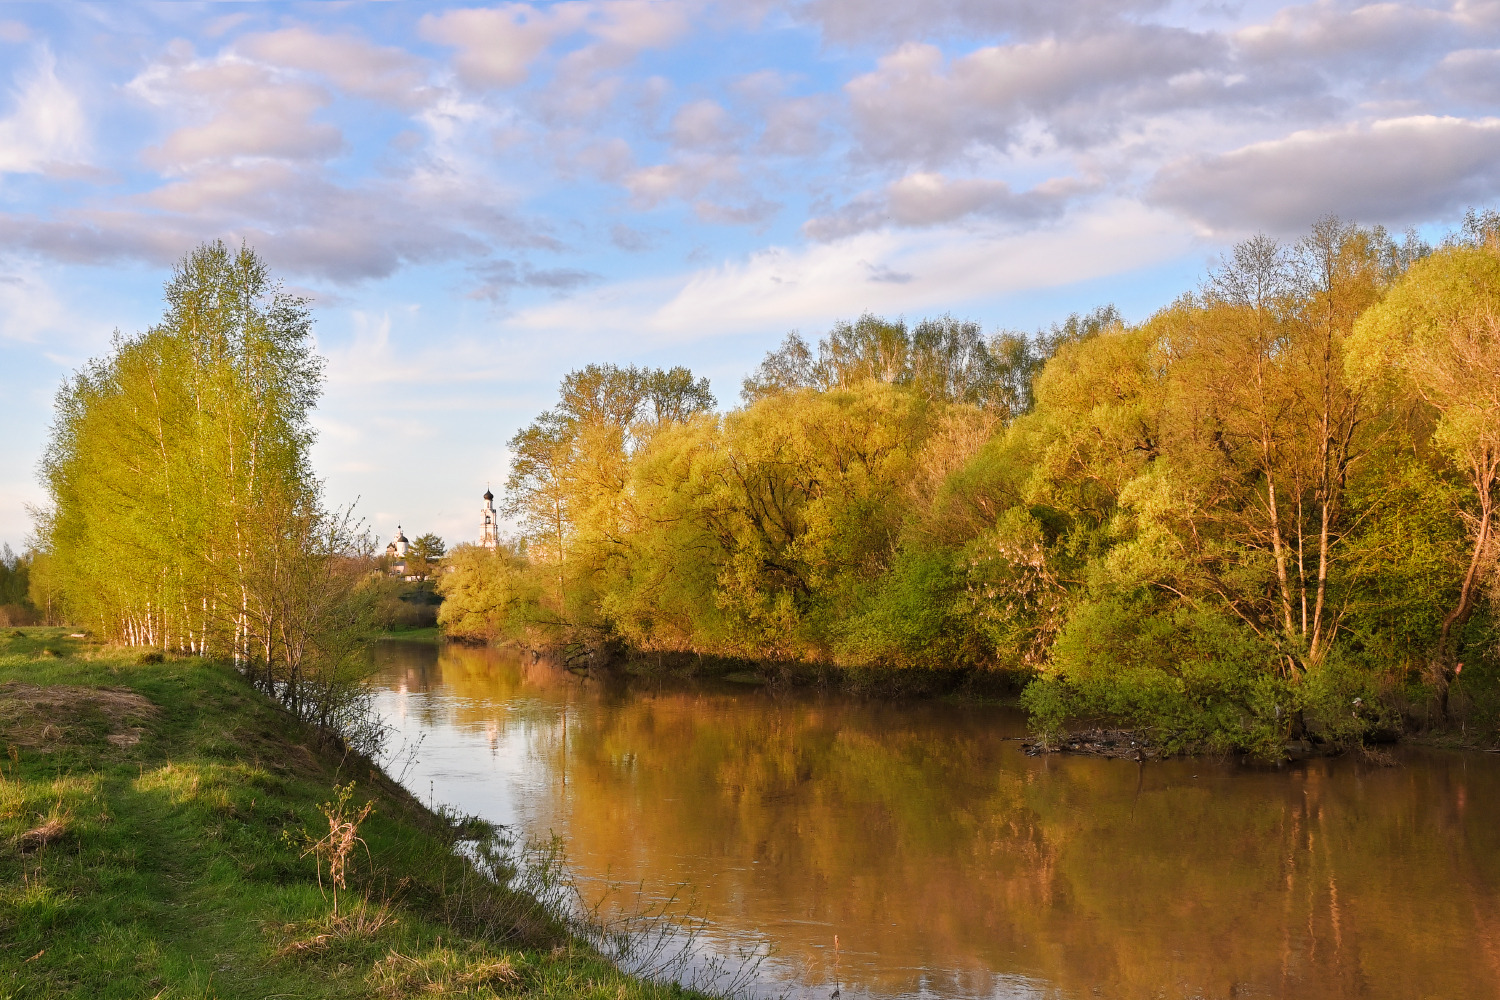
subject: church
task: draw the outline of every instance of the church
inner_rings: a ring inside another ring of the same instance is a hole
[[[393,561],[399,560],[404,562],[409,548],[409,543],[399,524],[396,535],[386,548],[386,556]]]
[[[499,535],[498,514],[493,504],[494,496],[488,487],[483,495],[484,504],[481,508],[481,529],[479,545],[485,549],[494,550],[499,547]],[[385,553],[391,573],[398,576],[406,574],[406,561],[410,547],[409,541],[404,534],[402,527],[398,525],[395,537],[386,547]]]
[[[496,511],[493,505],[494,496],[488,487],[483,495],[484,504],[481,509],[482,521],[480,543],[481,547],[492,550],[498,548],[498,527]]]

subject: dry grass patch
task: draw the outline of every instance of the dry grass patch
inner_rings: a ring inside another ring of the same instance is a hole
[[[520,985],[523,976],[509,958],[496,959],[489,954],[463,955],[451,949],[439,948],[417,958],[393,951],[374,965],[366,980],[378,996],[392,1000],[411,997],[441,997],[490,996],[499,991],[512,989]]]
[[[66,837],[70,831],[69,813],[49,817],[39,825],[22,833],[17,839],[17,847],[21,854],[34,854],[49,845]]]
[[[342,916],[330,915],[319,919],[284,924],[271,928],[272,937],[280,941],[273,953],[279,958],[293,958],[320,954],[337,944],[373,940],[382,930],[396,925],[399,921],[387,906],[358,905]]]

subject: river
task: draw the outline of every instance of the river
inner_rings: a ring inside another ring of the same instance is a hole
[[[527,837],[561,836],[570,870],[586,894],[618,882],[662,897],[683,886],[710,924],[701,946],[728,952],[769,942],[773,955],[757,969],[759,991],[809,996],[982,998],[1492,998],[1500,995],[1500,762],[1494,755],[1402,749],[1393,768],[1344,757],[1268,768],[1201,759],[1146,764],[1070,756],[1027,757],[1019,747],[1025,719],[1008,709],[929,702],[894,704],[816,692],[778,692],[724,683],[590,681],[504,651],[388,641],[377,648],[380,713],[397,729],[391,746],[417,747],[403,780],[418,796],[510,826]]]

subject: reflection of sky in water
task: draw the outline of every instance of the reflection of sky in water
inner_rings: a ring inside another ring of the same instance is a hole
[[[730,955],[769,939],[777,954],[760,969],[764,989],[826,998],[834,980],[833,939],[839,934],[838,978],[844,997],[1488,997],[1500,995],[1500,767],[1488,756],[1415,753],[1407,767],[1375,768],[1350,759],[1278,769],[1249,769],[1211,761],[1178,761],[1141,768],[1127,762],[1022,756],[1015,742],[1022,720],[1003,710],[927,704],[896,706],[816,695],[635,683],[627,692],[492,651],[402,644],[385,646],[379,709],[398,731],[391,747],[422,741],[404,782],[418,796],[499,822],[534,838],[562,835],[571,870],[587,898],[639,882],[648,902],[680,890],[713,920],[702,943]]]
[[[399,691],[383,693],[376,701],[378,711],[397,728],[394,755],[397,770],[405,763],[404,755],[409,749],[415,753],[404,780],[416,794],[508,826],[517,824],[515,798],[543,787],[530,779],[534,771],[528,767],[526,735],[503,728],[497,720],[483,725],[453,723],[452,700],[439,693]]]

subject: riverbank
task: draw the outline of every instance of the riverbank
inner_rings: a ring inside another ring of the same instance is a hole
[[[1288,733],[1282,742],[1267,744],[1270,752],[1264,755],[1226,746],[1209,739],[1181,739],[1159,725],[1134,727],[1121,719],[1102,716],[1066,718],[1059,730],[1045,736],[1037,731],[1025,747],[1032,754],[1060,753],[1146,761],[1182,757],[1242,757],[1266,763],[1355,753],[1375,763],[1389,762],[1389,746],[1405,743],[1445,749],[1500,752],[1500,725],[1491,687],[1470,690],[1456,682],[1450,690],[1450,719],[1441,725],[1435,721],[1433,700],[1411,700],[1420,691],[1410,691],[1377,713],[1386,717],[1363,734],[1333,732],[1315,722],[1299,738]],[[709,680],[782,689],[814,688],[896,703],[931,701],[1026,710],[1021,694],[1035,675],[1018,671],[886,669],[792,662],[777,663],[691,654],[658,654],[623,650],[596,669],[643,679]]]
[[[649,1000],[683,995],[681,990],[628,977],[567,933],[534,899],[488,880],[453,850],[463,831],[424,806],[368,761],[333,752],[226,666],[194,659],[146,662],[135,652],[96,646],[53,627],[0,632],[0,899],[0,998],[269,997],[590,997]],[[355,820],[368,802],[372,807],[348,839],[346,884],[335,898],[327,852],[308,849],[330,833],[330,818]]]
[[[554,662],[574,673],[633,677],[642,681],[723,682],[743,687],[836,691],[862,698],[896,703],[930,701],[1026,710],[1021,694],[1035,675],[1018,671],[882,669],[787,661],[779,663],[692,653],[645,653],[625,647],[575,653],[570,660],[563,650],[536,650],[521,644],[445,634],[441,628],[382,632],[377,638],[512,649],[524,655]],[[1491,687],[1471,691],[1456,682],[1450,690],[1450,721],[1435,725],[1431,699],[1412,702],[1410,693],[1381,712],[1386,720],[1362,734],[1334,733],[1315,723],[1299,738],[1287,733],[1281,742],[1265,743],[1266,752],[1250,751],[1207,739],[1181,739],[1159,726],[1130,727],[1128,721],[1102,716],[1066,719],[1060,729],[1046,735],[1034,731],[1025,748],[1029,754],[1069,754],[1144,761],[1183,757],[1241,757],[1267,763],[1355,753],[1375,763],[1388,763],[1391,744],[1407,743],[1445,749],[1500,752],[1500,726]]]
[[[442,642],[445,638],[439,626],[409,628],[391,627],[369,633],[366,638],[370,640],[394,640],[434,643]]]

